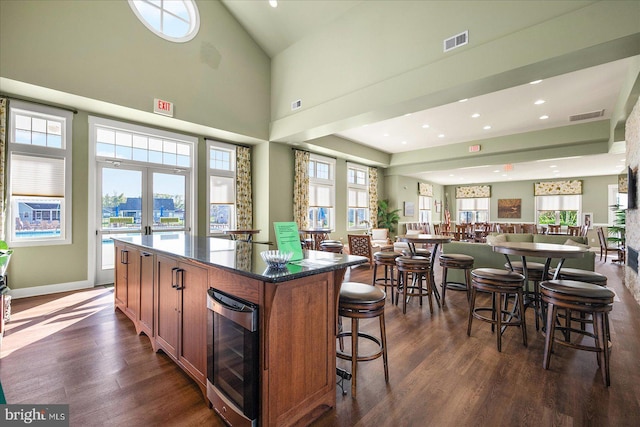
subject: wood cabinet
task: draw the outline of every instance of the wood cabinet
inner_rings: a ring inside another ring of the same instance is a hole
[[[206,307],[208,273],[206,269],[189,262],[178,261],[174,258],[157,254],[156,258],[157,288],[156,313],[157,313],[155,326],[157,347],[169,355],[195,379],[202,390],[206,390],[206,341],[207,314]]]
[[[137,333],[144,333],[151,338],[153,336],[154,324],[153,320],[154,316],[153,304],[154,286],[153,255],[149,252],[116,241],[115,248],[116,255],[115,272],[115,306],[119,309],[133,321]]]

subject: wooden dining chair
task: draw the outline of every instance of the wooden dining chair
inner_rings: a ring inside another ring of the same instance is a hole
[[[609,245],[605,236],[603,227],[597,227],[596,231],[598,235],[600,247],[600,260],[602,261],[603,252],[605,259],[605,263],[609,251],[614,252],[618,254],[618,259],[623,259],[624,255],[624,248],[619,246]]]
[[[559,225],[549,224],[548,226],[547,224],[548,230],[548,234],[559,234],[561,231],[561,225]]]
[[[567,230],[567,234],[571,236],[580,236],[581,234],[581,227],[579,226],[568,226]]]
[[[349,234],[348,237],[349,254],[354,255],[366,257],[369,261],[369,268],[373,267],[373,253],[372,249],[371,236],[367,234]]]

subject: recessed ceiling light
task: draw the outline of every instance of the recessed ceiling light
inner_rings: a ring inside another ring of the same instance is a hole
[[[501,172],[499,171],[501,170],[495,170],[492,172],[497,173]]]
[[[383,136],[388,137],[389,135],[390,134],[387,133],[383,134]]]
[[[454,177],[456,175],[452,174],[449,174],[450,177]]]
[[[466,99],[461,99],[457,102],[464,102],[468,101],[468,98],[464,98]]]
[[[487,125],[483,127],[484,130],[488,130],[492,128],[491,127],[490,125]]]
[[[443,138],[446,136],[443,134],[439,134],[438,136],[439,138]]]
[[[557,168],[557,165],[551,165],[548,167],[553,168]]]
[[[502,174],[503,177],[507,177],[507,174]]]
[[[401,143],[404,145],[408,144],[407,143],[407,141],[402,141]]]
[[[276,8],[278,5],[278,4],[277,0],[269,0],[269,3],[272,8]]]
[[[533,103],[536,105],[541,105],[545,103],[547,101],[540,99],[536,101]]]
[[[429,128],[429,125],[428,124],[424,124],[423,126],[422,124],[422,128],[426,128],[424,129]]]
[[[475,113],[471,115],[472,118],[476,118],[480,117],[480,114],[479,113]]]
[[[544,120],[548,119],[550,117],[547,115],[543,115],[539,117],[539,119]]]
[[[620,162],[624,162],[627,160],[623,158],[624,159],[620,159]]]
[[[530,84],[534,85],[537,84],[541,83],[544,80],[539,79],[541,80],[536,80],[529,83]]]
[[[616,168],[624,168],[624,165],[616,165]]]
[[[411,113],[408,113],[404,114],[404,116],[410,116],[413,114]]]

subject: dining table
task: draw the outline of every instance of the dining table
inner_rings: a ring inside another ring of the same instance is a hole
[[[299,230],[300,236],[309,236],[313,243],[311,249],[316,250],[320,250],[320,243],[325,240],[329,240],[329,233],[333,230],[326,228],[314,228],[312,229],[303,229]]]
[[[257,229],[234,229],[230,230],[224,230],[224,233],[230,236],[231,240],[242,240],[247,242],[251,242],[254,234],[258,234],[261,230]]]
[[[534,257],[545,258],[544,266],[542,276],[544,281],[548,277],[550,266],[553,259],[558,259],[553,278],[555,280],[558,278],[562,267],[567,258],[578,258],[583,257],[589,251],[586,247],[567,245],[530,242],[502,242],[493,244],[493,251],[504,254],[508,265],[513,270],[509,256],[510,255],[520,256],[522,263],[525,287],[528,283],[528,277],[526,261],[527,257]],[[540,296],[534,293],[536,313],[544,324],[544,314],[540,302]]]
[[[440,296],[435,284],[434,269],[435,258],[436,258],[438,249],[440,244],[451,242],[452,237],[448,235],[436,234],[418,234],[416,235],[399,235],[396,237],[397,241],[403,242],[407,243],[411,256],[420,255],[416,249],[416,244],[432,244],[433,248],[430,259],[430,275],[433,286],[434,293],[439,304]]]

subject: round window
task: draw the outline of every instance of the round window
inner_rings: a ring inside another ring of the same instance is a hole
[[[199,15],[197,7],[193,0],[127,0],[130,6],[140,21],[150,30],[157,35],[169,41],[176,42],[186,42],[194,38],[199,29]]]

